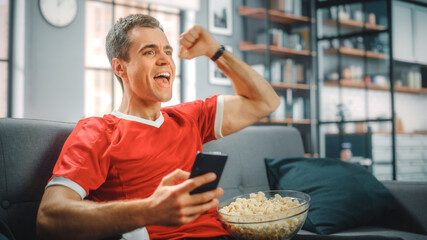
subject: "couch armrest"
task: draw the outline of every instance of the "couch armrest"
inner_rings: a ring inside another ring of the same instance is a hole
[[[385,218],[383,223],[393,228],[427,235],[427,182],[417,182],[395,181],[383,181],[383,183],[390,191],[398,203],[398,211]]]

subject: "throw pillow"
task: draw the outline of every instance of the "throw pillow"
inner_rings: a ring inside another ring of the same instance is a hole
[[[280,159],[265,159],[266,166],[270,187],[272,189],[294,190],[304,192],[310,195],[311,199],[309,212],[303,228],[309,231],[321,234],[329,234],[354,227],[366,225],[379,218],[387,211],[390,211],[395,208],[395,204],[394,199],[388,189],[363,167],[336,159],[306,158],[284,158]]]

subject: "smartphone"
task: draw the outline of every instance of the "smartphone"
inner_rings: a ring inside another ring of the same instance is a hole
[[[217,188],[218,184],[224,168],[228,155],[223,153],[217,152],[201,152],[199,151],[196,156],[196,158],[191,171],[190,178],[196,177],[205,174],[209,172],[213,172],[216,174],[217,178],[213,181],[199,187],[190,192],[190,194],[194,194],[212,190]]]

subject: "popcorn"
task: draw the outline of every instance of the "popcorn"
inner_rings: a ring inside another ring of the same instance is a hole
[[[268,199],[263,192],[251,193],[248,198],[238,198],[227,206],[223,207],[218,210],[227,228],[239,239],[279,239],[291,237],[300,227],[304,221],[307,214],[308,205],[302,209],[297,207],[303,205],[297,199],[289,197],[282,197],[278,194],[275,194],[274,198]],[[296,215],[301,212],[305,213]]]

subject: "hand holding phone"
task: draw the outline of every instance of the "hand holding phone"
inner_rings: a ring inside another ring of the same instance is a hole
[[[213,190],[217,188],[218,184],[224,168],[228,155],[223,153],[217,152],[198,152],[194,163],[191,171],[190,178],[196,177],[210,172],[214,172],[217,177],[214,181],[210,182],[199,187],[190,192],[190,194],[202,193],[203,192]]]

